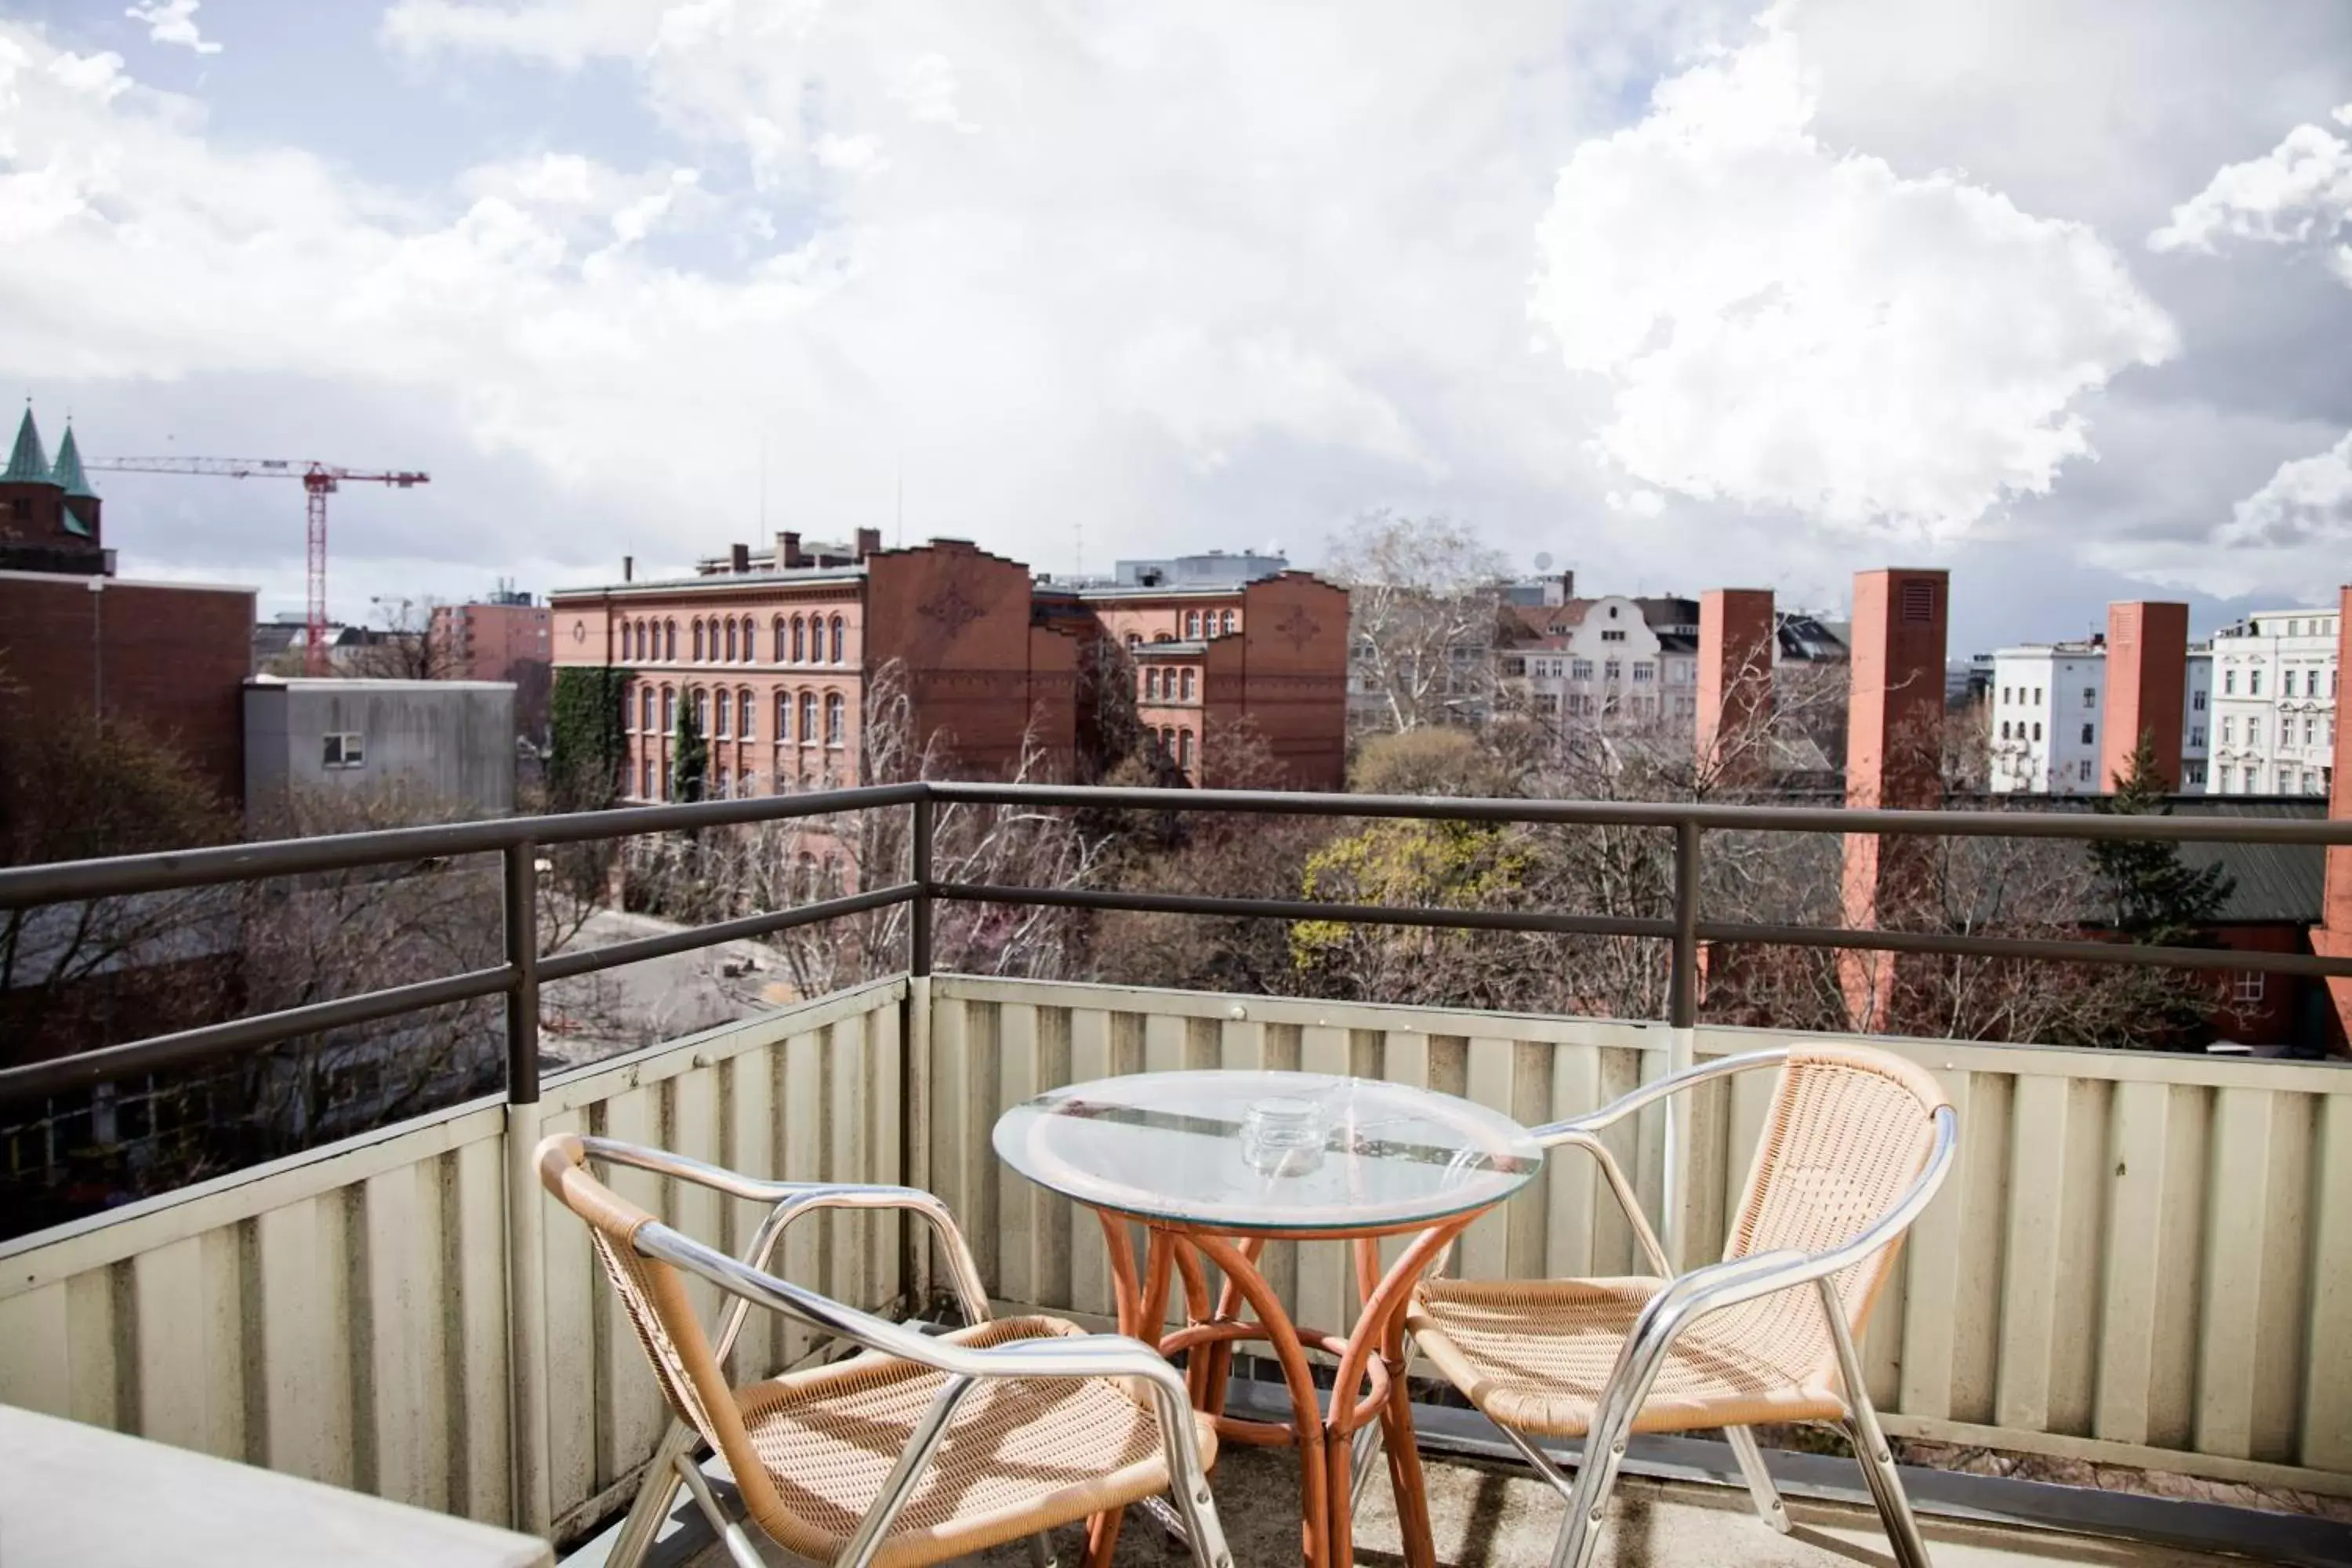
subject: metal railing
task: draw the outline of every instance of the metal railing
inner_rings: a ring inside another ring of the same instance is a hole
[[[469,822],[0,869],[0,910],[497,853],[501,857],[506,955],[499,964],[0,1069],[0,1106],[166,1069],[205,1066],[309,1035],[496,994],[507,999],[506,1101],[518,1106],[539,1100],[539,988],[544,984],[897,905],[911,904],[907,973],[931,973],[933,906],[938,900],[1064,908],[1654,939],[1670,943],[1667,1023],[1685,1029],[1697,1024],[1700,944],[1730,943],[2352,979],[2352,958],[2106,942],[1706,920],[1699,876],[1705,835],[1712,831],[2352,847],[2352,820],[2090,815],[2081,812],[1886,810],[1694,803],[1444,798],[1308,793],[915,782],[815,793]],[[941,881],[933,875],[937,808],[941,804],[1660,829],[1674,833],[1672,918],[1393,905]],[[536,887],[539,850],[554,846],[905,807],[913,815],[908,880],[662,934],[553,955],[541,952]]]

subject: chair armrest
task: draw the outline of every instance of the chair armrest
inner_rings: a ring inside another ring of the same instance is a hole
[[[1633,1113],[1704,1082],[1744,1072],[1784,1066],[1790,1053],[1785,1047],[1732,1056],[1700,1064],[1639,1087],[1609,1104],[1586,1114],[1535,1129],[1533,1134],[1538,1142],[1548,1145],[1578,1132],[1597,1132]]]
[[[1538,1136],[1547,1148],[1566,1146],[1580,1149],[1595,1158],[1607,1183],[1657,1274],[1664,1278],[1672,1275],[1672,1266],[1627,1177],[1607,1147],[1590,1131],[1564,1126],[1547,1130]]]

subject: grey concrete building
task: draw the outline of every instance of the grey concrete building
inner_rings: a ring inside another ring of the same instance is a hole
[[[394,787],[449,803],[453,815],[496,815],[512,812],[516,800],[515,686],[508,682],[260,678],[247,683],[244,695],[247,800],[249,813],[278,801],[289,789],[365,791]]]

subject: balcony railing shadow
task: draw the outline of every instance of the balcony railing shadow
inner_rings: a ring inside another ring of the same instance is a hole
[[[1107,1323],[1112,1289],[1096,1228],[992,1160],[988,1131],[1003,1109],[1064,1081],[1189,1066],[1285,1067],[1388,1078],[1463,1094],[1531,1123],[1580,1113],[1666,1071],[1787,1037],[1699,1022],[1703,942],[2210,970],[2210,950],[1716,921],[1700,907],[1699,853],[1710,831],[2352,844],[2352,823],[1842,810],[1606,802],[1475,801],[913,783],[856,791],[485,822],[0,871],[0,910],[473,854],[500,857],[506,914],[504,961],[491,967],[0,1070],[0,1104],[69,1100],[100,1084],[230,1058],[279,1041],[473,998],[502,998],[508,1042],[504,1092],[0,1245],[0,1399],[569,1541],[582,1539],[625,1504],[663,1431],[664,1410],[578,1227],[551,1218],[529,1162],[541,1135],[571,1130],[665,1147],[756,1175],[906,1183],[937,1191],[962,1218],[998,1300]],[[2343,1066],[1926,1039],[1879,1039],[1938,1075],[1961,1115],[1959,1164],[1916,1227],[1863,1349],[1874,1395],[1898,1438],[2153,1469],[2271,1492],[2352,1497],[2352,1072]],[[933,876],[930,826],[941,802],[1653,827],[1674,836],[1675,903],[1664,920],[964,884]],[[1643,1023],[931,974],[932,913],[945,900],[1656,939],[1669,952],[1666,1017]],[[549,846],[886,808],[912,814],[907,877],[838,897],[580,952],[542,954],[534,885]],[[555,980],[906,904],[906,972],[583,1068],[542,1074],[538,988]],[[1650,1111],[1611,1134],[1644,1204],[1685,1259],[1717,1253],[1769,1084],[1716,1087],[1675,1121]],[[1474,1278],[1628,1272],[1635,1241],[1587,1167],[1563,1164],[1465,1234],[1455,1267]],[[856,1305],[921,1316],[933,1304],[936,1261],[894,1215],[842,1215],[791,1234],[780,1271]],[[1353,1287],[1340,1257],[1282,1247],[1266,1270],[1302,1321],[1344,1321]],[[715,1195],[644,1179],[627,1194],[681,1229],[734,1247],[759,1217]],[[776,1322],[745,1333],[734,1372],[758,1377],[816,1353],[804,1331]],[[2352,960],[2233,952],[2231,968],[2352,978]],[[1484,1437],[1434,1412],[1427,1440],[1475,1456]]]

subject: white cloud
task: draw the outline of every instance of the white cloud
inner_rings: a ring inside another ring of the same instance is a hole
[[[199,54],[221,53],[223,45],[203,38],[194,15],[200,7],[201,0],[154,0],[151,3],[135,4],[125,9],[125,16],[148,24],[150,42],[185,47]]]
[[[2200,194],[2174,207],[2168,223],[2148,237],[2150,249],[2214,252],[2219,239],[2240,239],[2277,246],[2329,247],[2328,266],[2347,287],[2352,287],[2352,142],[2316,124],[2296,125],[2264,156],[2221,167]],[[2335,110],[2332,119],[2352,128],[2352,104]]]
[[[2049,491],[2065,462],[2092,454],[2077,399],[2127,366],[2160,363],[2177,351],[2175,329],[2095,234],[2082,225],[2023,214],[2005,197],[1948,173],[1906,178],[1878,158],[1827,148],[1810,130],[1816,100],[1797,42],[1774,11],[1748,43],[1662,80],[1641,123],[1580,147],[1561,172],[1541,232],[1533,312],[1573,369],[1608,377],[1614,404],[1596,435],[1600,450],[1629,474],[1662,489],[1796,512],[1842,532],[1956,538],[2011,496]]]

